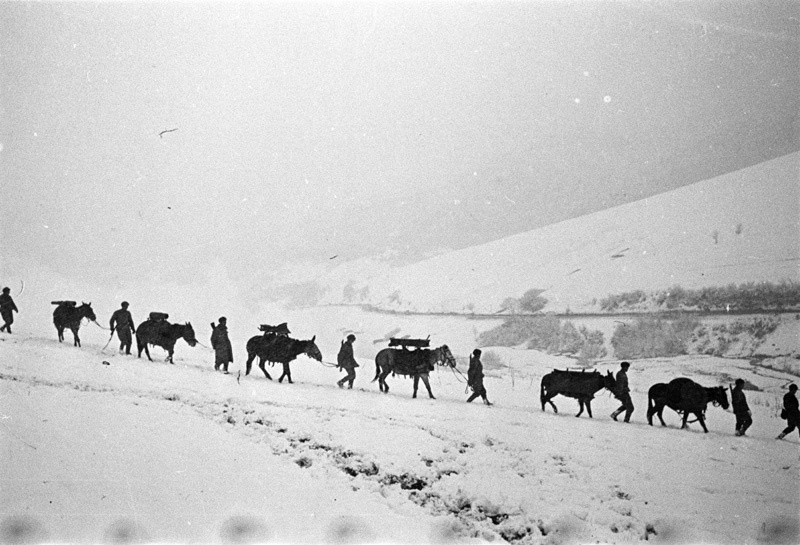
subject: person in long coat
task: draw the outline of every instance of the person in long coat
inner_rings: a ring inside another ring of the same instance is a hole
[[[129,302],[123,301],[120,308],[113,313],[109,323],[112,334],[115,330],[120,340],[120,353],[131,354],[132,334],[135,334],[135,326],[131,314],[128,310]]]
[[[738,377],[735,382],[735,386],[732,390],[731,394],[732,408],[736,418],[735,436],[743,436],[747,430],[752,424],[752,419],[750,410],[743,390],[744,380]]]
[[[354,381],[356,377],[355,368],[359,367],[359,366],[354,357],[354,353],[352,344],[357,338],[352,334],[348,334],[346,342],[342,342],[339,353],[337,357],[337,367],[346,371],[347,375],[342,379],[336,382],[339,388],[343,388],[345,381],[349,383],[348,389],[352,389]]]
[[[634,406],[630,394],[630,390],[628,381],[627,372],[630,366],[630,362],[624,361],[620,365],[620,369],[616,376],[616,387],[615,396],[621,401],[622,405],[611,414],[611,418],[616,421],[618,416],[625,411],[624,422],[628,423],[634,410]]]
[[[215,370],[222,370],[224,373],[228,373],[228,365],[233,362],[233,355],[232,346],[228,336],[227,321],[226,317],[219,317],[219,324],[215,326],[213,322],[211,324],[213,330],[210,341],[215,353]]]
[[[798,388],[794,383],[789,386],[789,392],[786,393],[783,398],[783,409],[786,413],[787,427],[778,435],[776,439],[781,440],[797,428],[800,434],[800,409],[796,395]]]
[[[6,331],[11,334],[11,325],[14,321],[13,312],[19,312],[10,294],[10,288],[4,287],[0,296],[0,316],[4,320],[4,325],[0,327],[0,331]]]
[[[480,396],[486,405],[492,405],[487,398],[487,393],[483,381],[484,376],[483,371],[483,366],[480,357],[482,353],[481,350],[476,348],[470,357],[469,367],[467,376],[468,380],[468,386],[472,388],[473,392],[467,400],[468,403]]]

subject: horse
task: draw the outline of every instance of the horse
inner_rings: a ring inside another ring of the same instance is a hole
[[[413,398],[417,397],[419,381],[421,378],[426,388],[430,398],[435,399],[429,383],[429,372],[435,369],[435,365],[447,365],[451,368],[456,368],[456,361],[447,344],[431,350],[425,349],[410,351],[403,349],[385,348],[378,352],[375,358],[376,368],[376,373],[372,381],[378,380],[381,392],[388,393],[389,389],[386,379],[389,373],[413,376]]]
[[[72,331],[74,339],[74,346],[80,347],[81,345],[78,333],[83,318],[87,318],[92,321],[96,321],[96,315],[91,307],[91,303],[83,303],[77,307],[73,303],[69,304],[61,303],[55,309],[53,315],[53,321],[58,333],[58,339],[61,343],[64,339],[64,329],[68,328]]]
[[[153,361],[149,352],[148,345],[153,345],[161,347],[169,353],[165,361],[174,364],[173,359],[174,347],[178,339],[183,338],[193,348],[197,343],[194,330],[189,322],[182,324],[172,324],[165,320],[154,320],[148,319],[140,324],[136,329],[136,339],[139,359],[143,350],[150,361]]]
[[[540,399],[543,411],[546,411],[546,403],[550,404],[556,414],[558,411],[551,399],[558,394],[578,399],[579,405],[579,411],[575,417],[580,417],[586,407],[589,417],[592,418],[591,403],[595,393],[604,388],[613,392],[616,384],[613,374],[608,370],[606,376],[596,371],[588,373],[584,371],[555,370],[542,377],[540,388]]]
[[[300,354],[304,354],[308,357],[322,362],[322,355],[315,343],[315,336],[308,340],[297,340],[281,334],[267,333],[249,339],[246,345],[248,356],[245,375],[249,375],[253,361],[257,355],[259,359],[259,367],[264,373],[267,379],[273,380],[265,367],[265,362],[276,363],[281,363],[283,367],[283,373],[279,379],[281,383],[284,378],[288,378],[288,383],[292,383],[290,367],[290,363]]]
[[[726,390],[721,386],[713,387],[704,387],[685,377],[681,377],[672,380],[669,384],[659,383],[653,385],[648,392],[648,406],[647,417],[649,425],[653,426],[653,414],[657,415],[662,425],[666,426],[662,415],[665,405],[682,415],[682,429],[687,428],[687,420],[690,413],[694,414],[701,425],[705,433],[709,432],[704,421],[704,416],[708,401],[727,410],[729,406]]]

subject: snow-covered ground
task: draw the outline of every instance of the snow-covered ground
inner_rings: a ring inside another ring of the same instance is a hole
[[[213,371],[213,352],[178,341],[174,365],[163,363],[164,351],[153,349],[154,362],[115,353],[116,339],[103,351],[107,333],[90,324],[82,329],[83,348],[57,343],[55,332],[29,331],[20,323],[13,335],[0,334],[0,459],[0,541],[119,542],[150,540],[161,542],[457,542],[504,540],[522,543],[628,543],[646,540],[676,543],[796,543],[800,538],[800,440],[796,432],[788,441],[774,441],[784,424],[776,415],[791,374],[751,366],[747,360],[692,357],[635,361],[629,373],[636,410],[631,424],[613,422],[609,416],[619,403],[601,391],[593,404],[594,418],[575,418],[577,402],[557,396],[558,415],[539,406],[539,380],[548,371],[570,365],[569,359],[524,350],[488,348],[503,365],[487,370],[486,387],[493,407],[467,403],[462,375],[440,368],[431,375],[435,399],[411,398],[411,380],[400,377],[389,378],[390,394],[378,393],[372,358],[390,334],[431,335],[432,346],[447,343],[461,359],[473,349],[476,331],[493,325],[455,318],[382,316],[353,309],[326,308],[288,314],[289,326],[299,339],[315,333],[326,362],[333,362],[343,331],[357,331],[356,355],[361,365],[354,390],[339,390],[337,370],[301,356],[292,365],[294,384],[267,381],[257,368],[245,377],[242,340],[235,341],[236,360],[228,376]],[[746,392],[755,420],[748,437],[734,437],[734,414],[709,405],[707,435],[695,423],[680,431],[678,415],[666,409],[667,428],[646,425],[647,388],[678,376],[689,376],[705,386],[728,385],[739,376],[761,389]],[[599,371],[617,370],[618,361],[600,362]],[[198,338],[206,345],[208,332],[198,330]]]

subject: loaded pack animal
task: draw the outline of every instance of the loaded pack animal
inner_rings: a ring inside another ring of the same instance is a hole
[[[590,418],[592,419],[591,402],[597,392],[605,387],[613,393],[616,383],[613,374],[609,371],[604,375],[596,371],[591,372],[564,370],[555,370],[542,377],[540,391],[540,399],[543,411],[546,410],[546,403],[550,404],[556,414],[558,411],[552,400],[553,396],[562,395],[578,399],[579,411],[575,417],[580,417],[585,407]]]
[[[141,323],[136,329],[136,339],[137,343],[138,357],[141,357],[143,350],[151,362],[152,360],[149,352],[148,345],[153,345],[161,347],[169,353],[165,361],[173,363],[174,347],[178,339],[183,339],[193,348],[197,343],[194,330],[190,322],[183,324],[173,324],[167,321],[166,318],[154,318],[151,312],[151,318]]]
[[[83,317],[96,322],[96,315],[91,307],[91,303],[83,303],[78,307],[74,301],[55,301],[51,303],[57,305],[53,315],[53,321],[58,333],[58,339],[61,343],[64,339],[64,329],[68,328],[72,331],[74,339],[74,346],[80,347],[81,345],[78,333]]]
[[[662,425],[666,426],[662,415],[665,405],[682,415],[682,429],[686,428],[689,414],[694,414],[705,432],[709,432],[705,423],[705,411],[709,402],[726,410],[729,406],[727,394],[725,388],[721,386],[713,387],[704,387],[685,377],[681,377],[672,380],[668,384],[660,383],[654,384],[648,391],[648,406],[647,417],[649,425],[653,426],[653,415],[657,415]]]
[[[315,342],[315,336],[308,340],[299,340],[291,338],[286,335],[268,332],[264,334],[250,338],[246,345],[248,356],[245,375],[249,375],[253,361],[257,356],[259,360],[259,367],[263,372],[268,380],[273,380],[265,367],[265,362],[276,363],[281,363],[283,367],[283,372],[279,379],[281,383],[287,377],[289,384],[293,382],[291,377],[290,362],[301,354],[321,362],[323,357]]]
[[[404,348],[386,348],[379,351],[375,357],[376,373],[372,381],[378,380],[380,391],[388,393],[389,387],[385,380],[389,373],[409,376],[413,377],[413,398],[417,397],[418,387],[420,378],[424,384],[431,399],[435,399],[430,386],[429,373],[438,365],[446,365],[452,368],[456,368],[456,361],[447,344],[434,349],[419,348],[415,350],[408,350]]]

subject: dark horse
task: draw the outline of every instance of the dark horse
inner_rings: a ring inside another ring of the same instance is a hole
[[[58,339],[61,343],[64,339],[64,329],[68,328],[72,331],[74,339],[74,346],[80,347],[81,345],[78,333],[83,318],[87,318],[92,321],[96,321],[96,315],[91,307],[91,303],[83,303],[77,307],[73,304],[60,303],[55,309],[53,315],[53,321],[58,333]]]
[[[666,426],[662,415],[665,405],[682,415],[682,429],[687,427],[687,420],[690,413],[694,414],[701,425],[705,433],[709,432],[704,421],[704,416],[708,401],[727,410],[729,406],[726,390],[721,386],[713,387],[704,387],[685,377],[681,377],[672,380],[669,384],[657,383],[650,388],[648,394],[648,409],[647,416],[648,422],[652,427],[654,414],[658,416],[662,426]]]
[[[267,379],[273,380],[265,367],[265,362],[276,363],[281,363],[283,367],[283,373],[279,379],[279,383],[285,378],[292,384],[290,362],[294,360],[298,355],[303,354],[318,361],[322,362],[322,355],[315,343],[315,336],[308,340],[297,340],[284,335],[279,335],[268,333],[260,336],[255,336],[248,340],[246,347],[248,358],[246,364],[246,376],[250,373],[253,360],[258,356],[259,360],[259,367],[264,373]]]
[[[146,320],[139,325],[136,329],[136,337],[138,353],[139,358],[143,350],[151,362],[152,360],[149,352],[148,345],[154,345],[159,346],[168,352],[167,362],[174,363],[173,359],[174,347],[178,339],[182,338],[193,348],[197,343],[194,331],[190,323],[183,324],[172,324],[164,320]]]
[[[376,374],[372,381],[378,380],[380,390],[387,394],[389,389],[386,379],[389,373],[413,376],[413,398],[417,398],[418,385],[421,378],[426,387],[430,398],[434,399],[429,381],[429,372],[433,370],[436,365],[447,365],[452,368],[456,368],[456,361],[447,344],[434,349],[419,349],[412,351],[402,349],[386,348],[378,352],[375,358],[376,366]]]
[[[545,406],[548,402],[552,407],[555,413],[559,413],[551,399],[558,394],[578,399],[579,405],[579,411],[575,417],[579,417],[583,412],[585,406],[590,418],[592,419],[591,402],[596,392],[605,388],[613,393],[616,382],[610,370],[605,376],[595,370],[589,373],[583,371],[556,370],[543,376],[541,381],[540,394],[540,399],[543,411],[546,410]]]

